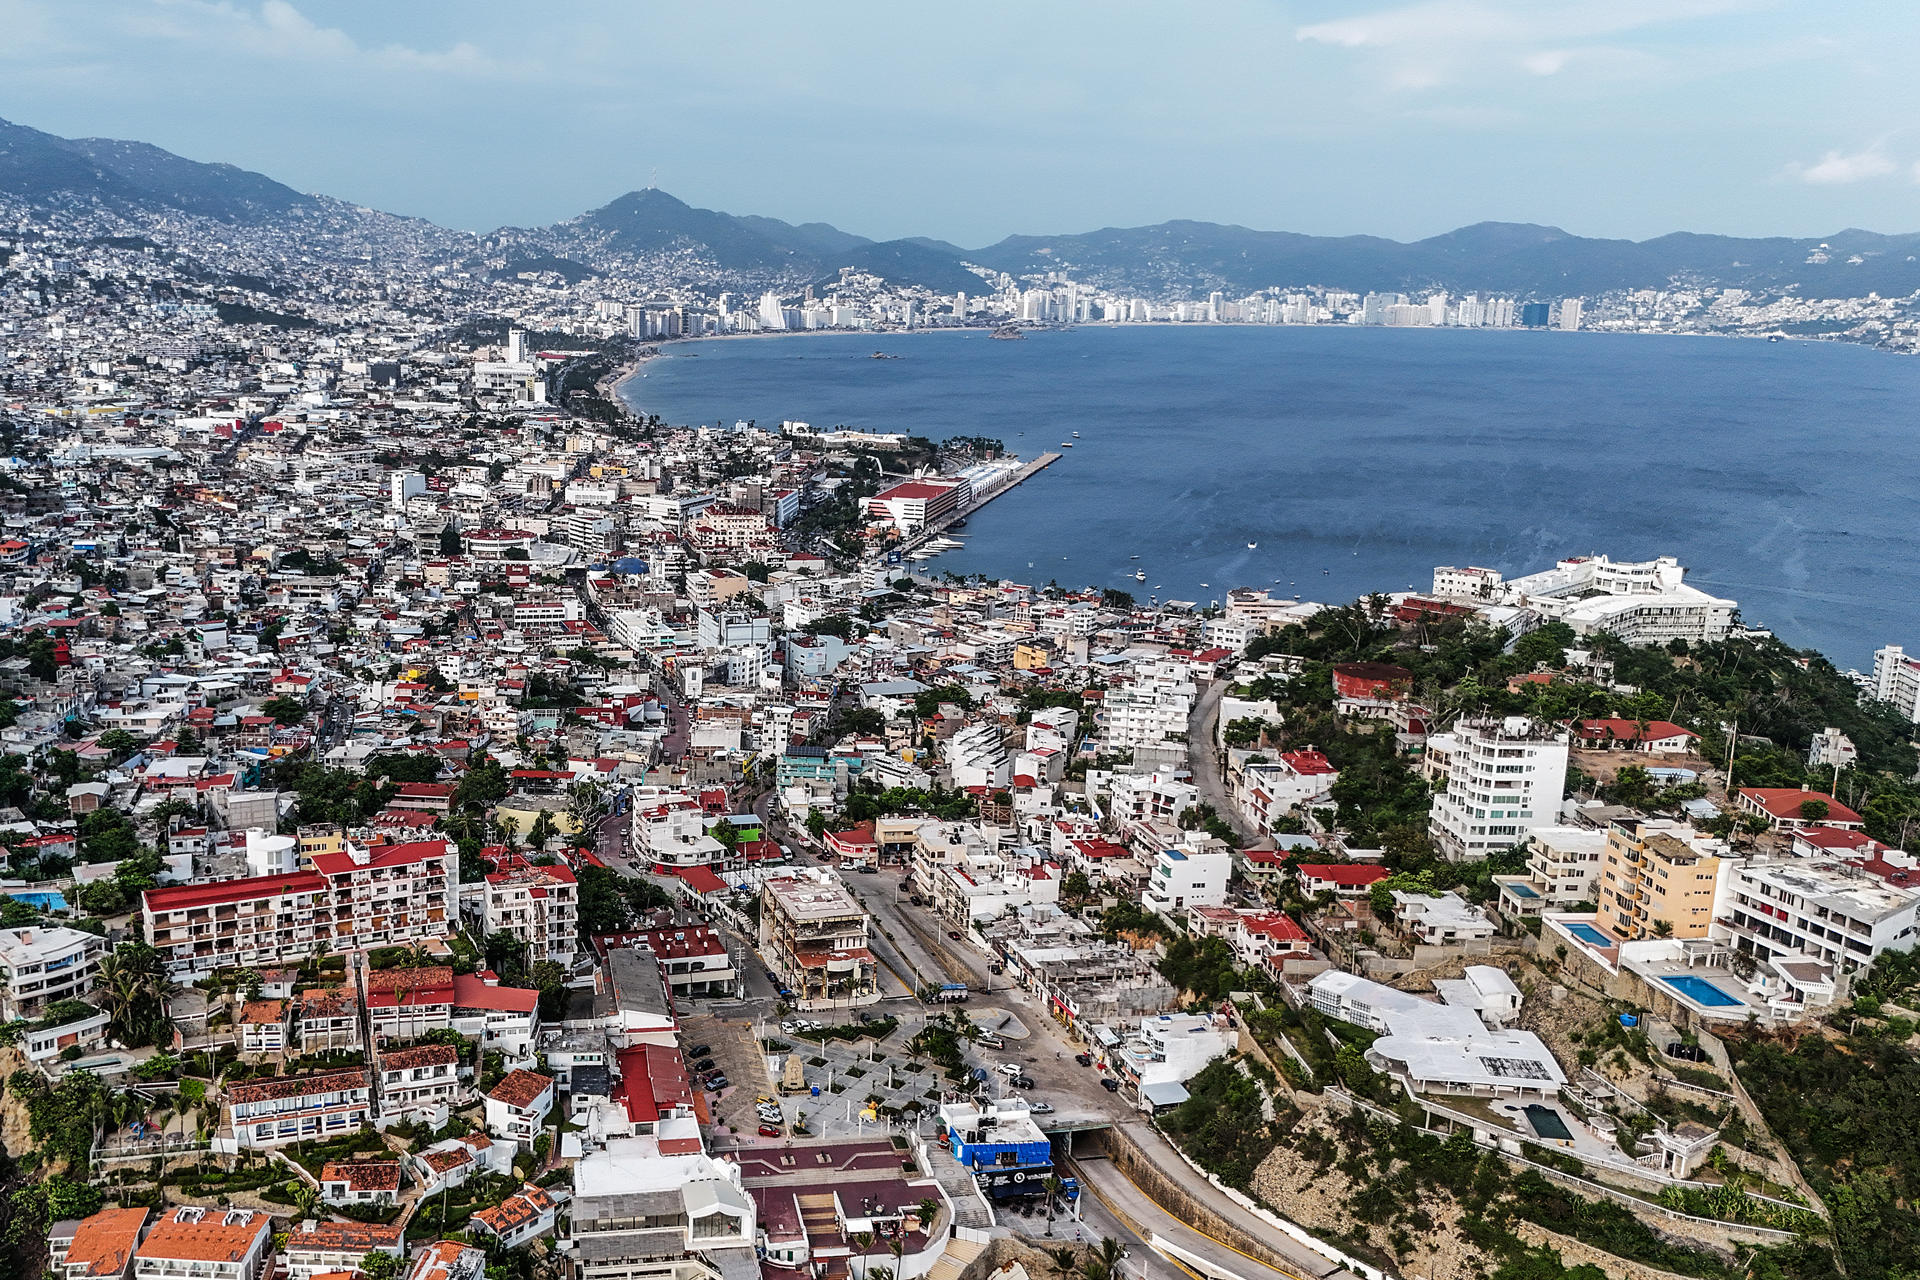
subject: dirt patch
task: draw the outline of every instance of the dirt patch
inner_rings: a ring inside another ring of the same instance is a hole
[[[1454,1197],[1440,1189],[1423,1193],[1419,1207],[1433,1221],[1430,1229],[1415,1232],[1402,1227],[1398,1238],[1389,1224],[1360,1222],[1353,1216],[1352,1201],[1358,1188],[1335,1165],[1324,1169],[1286,1144],[1277,1146],[1255,1171],[1252,1192],[1281,1215],[1333,1241],[1395,1259],[1395,1272],[1438,1280],[1476,1280],[1494,1270],[1499,1263],[1467,1240],[1456,1225],[1461,1212]],[[1315,1134],[1329,1141],[1337,1141],[1325,1126],[1325,1111],[1310,1112],[1295,1127],[1295,1135]]]

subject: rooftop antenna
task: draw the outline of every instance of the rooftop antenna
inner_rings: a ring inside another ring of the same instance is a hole
[[[657,166],[650,168],[650,176],[648,189],[657,189]]]

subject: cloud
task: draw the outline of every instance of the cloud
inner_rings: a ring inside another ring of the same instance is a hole
[[[1803,182],[1815,185],[1844,185],[1886,176],[1894,172],[1898,166],[1875,146],[1852,154],[1828,150],[1818,162],[1811,165],[1794,165],[1789,167],[1789,172]]]
[[[234,53],[311,64],[362,66],[372,70],[462,74],[488,77],[532,69],[501,64],[469,42],[457,42],[443,50],[421,50],[399,43],[364,47],[344,30],[315,23],[288,0],[263,0],[256,11],[221,0],[164,0],[158,13],[133,23],[142,34],[215,46]]]
[[[1604,75],[1643,74],[1657,70],[1657,59],[1595,42],[1611,40],[1628,44],[1653,28],[1722,15],[1763,0],[1575,0],[1550,5],[1534,0],[1426,0],[1296,28],[1295,40],[1384,58],[1386,83],[1400,89],[1423,89],[1511,71],[1516,65],[1535,77],[1556,76],[1576,61]],[[1406,58],[1417,58],[1425,74],[1411,77],[1401,69]]]

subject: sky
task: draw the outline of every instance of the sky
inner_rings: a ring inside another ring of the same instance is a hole
[[[1551,223],[1578,234],[1639,239],[1678,230],[1745,235],[1920,231],[1920,4],[1859,0],[1839,5],[1773,0],[1289,0],[761,3],[364,0],[0,0],[0,117],[61,135],[137,138],[190,157],[256,169],[295,187],[470,230],[555,222],[650,183],[700,206],[836,225],[878,239],[927,234],[973,248],[1015,233],[1050,234],[1188,218],[1299,232],[1420,238],[1481,220]]]

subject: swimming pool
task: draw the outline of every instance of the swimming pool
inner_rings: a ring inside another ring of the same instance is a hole
[[[66,898],[59,892],[49,891],[20,891],[7,894],[11,898],[42,911],[62,911],[67,909],[68,905]]]
[[[1735,1007],[1744,1003],[1739,998],[1731,996],[1710,981],[1689,975],[1664,976],[1658,980],[1699,1004],[1711,1007]]]
[[[1591,925],[1583,922],[1575,922],[1562,925],[1572,936],[1581,941],[1597,947],[1612,947],[1617,945],[1614,940]]]
[[[1539,896],[1529,885],[1523,882],[1510,882],[1505,887],[1507,891],[1520,898],[1533,899]]]

